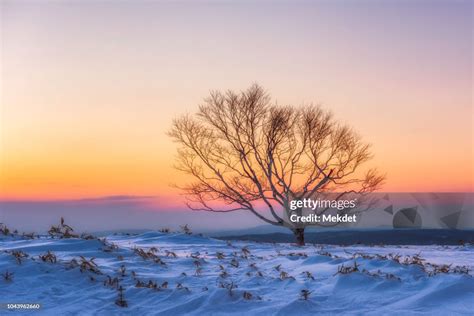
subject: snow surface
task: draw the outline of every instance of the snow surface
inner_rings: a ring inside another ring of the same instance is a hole
[[[44,236],[34,239],[26,239],[19,237],[0,237],[0,273],[14,272],[13,280],[7,281],[0,277],[0,303],[42,303],[40,311],[9,311],[0,308],[0,314],[95,315],[129,314],[138,315],[225,315],[229,314],[244,315],[358,314],[373,315],[389,314],[472,315],[474,310],[474,279],[471,272],[474,267],[473,246],[338,246],[310,245],[301,248],[294,245],[247,242],[227,242],[195,235],[151,232],[138,235],[109,235],[105,243],[97,239],[54,239]],[[79,269],[69,263],[72,258],[79,262],[81,255],[88,261],[92,256],[101,274]],[[128,307],[120,307],[114,303],[118,297],[117,285],[103,285],[108,276],[119,279]],[[40,259],[49,250],[57,256],[57,263],[44,262]],[[352,267],[356,261],[359,271],[345,274],[337,273],[341,266]],[[19,265],[12,253],[17,249],[29,254]],[[450,273],[432,273],[436,265],[448,264]],[[137,248],[153,252],[156,247],[156,254],[147,259],[139,255]],[[138,281],[148,284],[151,279],[158,288],[136,287]],[[421,264],[404,264],[405,257],[410,263],[417,255],[425,260]],[[468,266],[469,274],[456,272],[456,266]],[[311,293],[305,301],[301,295],[303,289]],[[122,265],[127,269],[123,275],[119,271]],[[383,256],[400,254],[398,259]],[[217,253],[222,253],[225,258],[218,258]],[[165,289],[163,282],[169,282]],[[161,260],[164,264],[154,262]]]

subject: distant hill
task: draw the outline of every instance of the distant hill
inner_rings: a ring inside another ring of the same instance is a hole
[[[312,232],[306,233],[305,238],[306,242],[311,243],[325,244],[344,245],[362,244],[369,245],[381,244],[392,245],[456,245],[467,242],[474,243],[474,230],[429,229],[383,229],[379,230],[347,230]],[[265,242],[292,243],[295,241],[292,233],[274,232],[273,233],[253,234],[238,234],[234,235],[226,234],[219,236],[214,235],[215,238],[226,240],[243,240]]]

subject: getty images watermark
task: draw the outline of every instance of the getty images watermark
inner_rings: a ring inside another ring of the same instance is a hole
[[[4,309],[11,310],[37,310],[41,309],[42,305],[39,303],[0,303],[0,310]]]
[[[331,209],[341,211],[353,209],[357,207],[357,199],[347,200],[314,199],[308,198],[300,200],[292,200],[290,203],[290,210],[293,212],[290,216],[290,221],[294,223],[354,223],[358,220],[356,214],[320,214],[312,213],[305,215],[296,213],[297,210],[309,210],[314,212],[317,210],[327,210]]]

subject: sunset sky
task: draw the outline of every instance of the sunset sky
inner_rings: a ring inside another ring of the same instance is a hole
[[[268,1],[177,1],[113,1],[1,1],[1,27],[0,200],[49,200],[89,198],[116,195],[145,196],[155,195],[166,196],[169,205],[181,205],[176,191],[169,184],[186,182],[186,178],[173,169],[175,147],[166,134],[173,118],[181,114],[195,112],[199,103],[213,89],[242,90],[257,81],[281,104],[319,103],[334,112],[336,118],[354,127],[373,148],[375,156],[372,164],[388,174],[384,191],[474,191],[472,61],[472,1],[280,1],[272,4]]]

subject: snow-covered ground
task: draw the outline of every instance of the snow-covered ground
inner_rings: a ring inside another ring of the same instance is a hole
[[[245,242],[228,242],[182,233],[149,232],[141,235],[110,235],[105,240],[72,238],[56,239],[45,236],[33,239],[0,236],[0,304],[13,303],[40,303],[43,307],[38,311],[7,311],[3,304],[0,314],[101,315],[123,314],[144,315],[209,315],[263,315],[348,314],[380,315],[385,314],[472,315],[474,308],[474,255],[474,246],[351,246],[347,247],[316,245],[298,247],[293,245]],[[119,296],[118,286],[123,288],[123,302],[128,307],[120,307],[116,302]],[[14,273],[11,280],[5,280],[7,271]],[[21,259],[22,252],[29,256]]]

